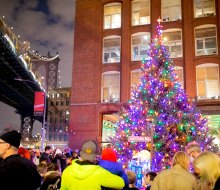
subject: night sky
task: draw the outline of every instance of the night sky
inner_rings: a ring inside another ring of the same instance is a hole
[[[8,26],[13,27],[14,32],[17,36],[20,35],[22,41],[30,41],[31,45],[31,50],[37,51],[41,55],[47,55],[48,50],[53,57],[58,52],[61,60],[60,61],[59,66],[61,78],[61,87],[71,87],[72,58],[73,54],[73,37],[74,19],[75,9],[74,11],[75,0],[8,0],[0,0],[0,17],[5,16],[4,20]]]
[[[75,5],[75,0],[0,0],[0,17],[5,17],[4,20],[9,27],[13,27],[14,33],[21,38],[22,41],[29,41],[31,44],[30,49],[38,52],[41,56],[47,55],[48,51],[50,51],[51,56],[55,56],[58,51],[60,58],[59,64],[61,87],[71,87],[72,71],[74,25]],[[0,132],[3,128],[12,126],[14,128],[20,130],[20,116],[16,114],[14,109],[0,102]],[[41,127],[40,128],[41,123],[37,123],[38,127],[34,127],[34,131],[38,131]]]

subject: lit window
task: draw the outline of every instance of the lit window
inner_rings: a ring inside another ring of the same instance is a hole
[[[196,56],[206,55],[210,55],[217,54],[217,44],[216,29],[215,25],[205,25],[195,28],[195,42]]]
[[[58,94],[57,92],[56,97],[59,98],[60,96],[59,92]]]
[[[118,36],[112,36],[104,38],[103,45],[103,63],[115,63],[120,62],[120,37]]]
[[[132,26],[141,25],[150,24],[150,0],[134,0],[136,1],[132,1]]]
[[[109,141],[108,138],[114,136],[115,134],[115,124],[118,120],[116,116],[113,114],[103,114],[102,129],[102,143],[105,143],[101,145],[103,145],[107,143],[108,145]]]
[[[137,88],[137,86],[140,82],[141,73],[141,69],[138,69],[131,71],[131,97],[132,95],[132,91]]]
[[[170,57],[173,58],[183,57],[182,56],[182,36],[181,29],[168,29],[163,32],[163,36],[164,44],[166,48],[170,53]]]
[[[197,66],[196,69],[197,90],[197,95],[198,99],[207,98],[215,98],[219,96],[219,67],[217,64],[213,64],[209,63],[210,64],[205,64]]]
[[[120,28],[121,26],[121,4],[119,3],[110,3],[112,4],[108,4],[104,6],[104,29],[109,29]]]
[[[161,11],[162,19],[164,22],[171,21],[175,21],[181,19],[181,0],[161,0]]]
[[[142,32],[144,33],[140,33],[134,34],[132,36],[132,61],[136,61],[146,59],[147,57],[147,52],[149,48],[150,38],[150,34],[148,33],[146,33]]]
[[[120,72],[110,71],[108,72],[103,73],[102,78],[102,102],[119,102],[120,100]]]
[[[215,15],[215,1],[213,0],[194,0],[194,16],[195,18],[202,17],[206,17]]]
[[[175,66],[174,73],[178,75],[178,77],[177,81],[181,84],[182,88],[184,88],[184,80],[183,71],[183,67]]]

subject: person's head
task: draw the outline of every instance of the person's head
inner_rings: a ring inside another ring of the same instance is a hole
[[[60,148],[57,148],[55,151],[54,155],[57,156],[57,155],[61,156],[62,154],[62,150],[61,152]]]
[[[172,166],[175,166],[176,164],[180,165],[183,169],[188,170],[189,168],[190,159],[188,155],[184,152],[183,151],[179,151],[177,152],[176,152],[173,158],[173,162]]]
[[[41,164],[37,165],[37,170],[39,174],[43,177],[47,171],[47,164],[45,163],[39,163]]]
[[[199,157],[199,155],[202,151],[200,145],[199,144],[195,142],[191,142],[190,144],[189,142],[185,148],[185,152],[193,159],[195,159],[198,155]]]
[[[80,154],[80,158],[85,161],[93,162],[96,161],[97,153],[98,147],[97,149],[97,144],[94,142],[96,141],[88,140],[84,142],[81,149]]]
[[[115,162],[117,161],[117,156],[115,151],[111,148],[106,148],[102,150],[102,154],[101,159],[104,160]]]
[[[136,182],[136,174],[132,171],[128,170],[126,173],[128,178],[129,184],[134,185]]]
[[[46,146],[45,148],[45,152],[48,154],[50,154],[54,151],[53,150],[50,146]]]
[[[214,153],[207,151],[203,152],[199,155],[199,156],[194,159],[193,164],[194,170],[194,174],[204,183],[210,183],[213,187],[217,179],[220,175],[220,159],[218,155]]]
[[[7,132],[0,136],[0,158],[4,159],[9,156],[15,154],[17,154],[19,146],[20,146],[21,136],[21,135],[18,131],[14,130]]]
[[[157,173],[155,172],[147,172],[144,177],[144,180],[146,184],[148,184],[154,180],[154,179],[157,175]]]

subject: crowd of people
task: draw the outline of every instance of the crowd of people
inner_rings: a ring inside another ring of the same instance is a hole
[[[89,140],[84,142],[79,153],[74,153],[70,151],[66,151],[62,152],[59,148],[53,150],[50,146],[46,146],[44,153],[38,154],[32,150],[28,150],[24,148],[20,147],[21,135],[18,131],[13,130],[0,135],[0,178],[1,180],[0,189],[5,190],[59,190],[105,190],[112,189],[135,190],[141,189],[135,186],[136,182],[136,175],[133,171],[123,168],[121,164],[117,161],[117,155],[114,149],[107,147],[102,150],[100,160],[97,159],[98,153],[98,147],[95,141]],[[220,190],[220,160],[219,155],[209,151],[202,151],[198,143],[194,142],[187,145],[184,151],[179,151],[174,155],[173,160],[172,167],[157,173],[153,171],[146,171],[143,178],[143,186],[142,190]]]

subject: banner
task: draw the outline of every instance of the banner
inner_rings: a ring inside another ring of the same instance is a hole
[[[45,93],[41,91],[37,91],[38,92],[35,92],[34,107],[34,116],[43,116],[44,112],[45,100]]]
[[[151,137],[145,136],[147,137],[139,136],[129,136],[128,139],[129,142],[150,142],[151,141]]]

